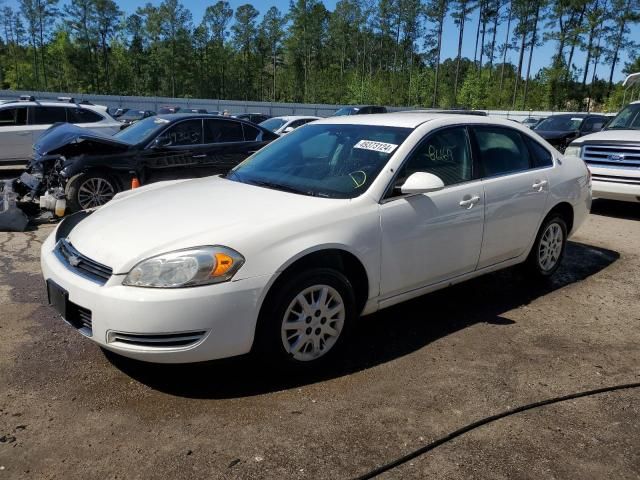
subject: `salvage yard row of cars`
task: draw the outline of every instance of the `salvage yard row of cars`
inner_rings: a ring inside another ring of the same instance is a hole
[[[139,360],[174,363],[203,361],[257,352],[301,368],[326,362],[342,349],[357,317],[495,270],[522,264],[533,278],[550,278],[560,266],[568,237],[578,229],[590,211],[592,195],[640,202],[640,101],[624,108],[604,131],[578,138],[569,135],[564,154],[527,126],[470,112],[413,111],[392,113],[369,113],[365,107],[350,108],[331,118],[287,117],[260,125],[242,119],[199,113],[170,113],[147,117],[109,137],[69,124],[56,125],[38,140],[29,169],[14,183],[26,198],[35,198],[44,191],[64,190],[74,215],[66,215],[43,245],[41,260],[50,303],[70,325],[103,348]],[[593,116],[580,116],[580,126]],[[578,115],[568,119],[575,127]]]

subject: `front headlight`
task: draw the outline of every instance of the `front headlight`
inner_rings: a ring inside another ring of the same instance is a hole
[[[566,157],[575,157],[580,158],[581,148],[582,147],[569,145],[565,150],[564,155]]]
[[[244,262],[244,257],[230,248],[218,246],[205,246],[176,251],[163,254],[147,259],[137,264],[128,274],[122,285],[141,287],[158,288],[173,288],[190,287],[225,282],[231,279]]]

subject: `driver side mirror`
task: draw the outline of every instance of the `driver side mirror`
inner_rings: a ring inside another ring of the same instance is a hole
[[[417,172],[410,175],[400,189],[402,194],[423,194],[442,190],[445,186],[442,180],[438,176],[425,172]]]
[[[151,146],[151,148],[156,149],[160,149],[171,146],[172,145],[172,141],[170,136],[161,135],[154,140]]]

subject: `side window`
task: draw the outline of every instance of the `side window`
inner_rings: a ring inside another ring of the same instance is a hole
[[[427,172],[439,177],[445,185],[452,185],[472,180],[473,176],[472,158],[465,128],[461,127],[454,127],[431,134],[420,145],[401,169],[394,186],[399,187],[415,172]]]
[[[306,120],[298,120],[289,124],[287,128],[291,128],[295,129],[301,126],[306,123]]]
[[[528,170],[531,164],[529,150],[523,140],[519,132],[508,128],[494,127],[475,127],[474,130],[480,153],[482,168],[485,177],[495,176],[522,171]]]
[[[85,123],[94,123],[102,121],[103,117],[96,113],[90,110],[82,108],[67,108],[67,118],[70,123],[74,123],[78,124]]]
[[[216,119],[214,120],[205,120],[204,135],[204,143],[208,144],[212,143],[235,142],[239,142],[244,141],[244,136],[241,123],[239,122],[228,120]]]
[[[160,138],[169,142],[164,146],[186,146],[202,144],[202,120],[195,119],[193,120],[183,121],[169,128],[169,130],[162,134]]]
[[[529,147],[530,152],[532,156],[532,164],[534,168],[549,167],[553,165],[553,158],[550,152],[536,141],[527,136],[525,136],[526,141]]]
[[[53,124],[59,122],[67,122],[67,116],[65,107],[48,106],[38,106],[34,108],[35,112],[35,120],[33,123],[37,125],[48,125]]]
[[[243,124],[242,126],[244,133],[244,140],[247,141],[259,141],[261,138],[261,132],[258,128],[248,125]]]
[[[27,108],[8,108],[0,110],[0,126],[15,126],[26,125],[27,121]]]

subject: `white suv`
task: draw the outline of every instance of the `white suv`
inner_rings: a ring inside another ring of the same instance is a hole
[[[565,152],[565,156],[578,156],[585,161],[592,174],[592,189],[594,197],[615,200],[634,202],[640,202],[640,101],[627,105],[607,126],[603,131],[582,137],[572,142]]]
[[[18,101],[7,102],[0,105],[0,159],[0,163],[18,163],[26,161],[31,157],[33,145],[41,134],[53,124],[60,122],[69,122],[102,134],[111,135],[120,130],[121,124],[112,118],[107,112],[107,107],[94,105],[86,102],[76,103],[72,98],[65,101],[38,101],[32,97],[23,97]]]

